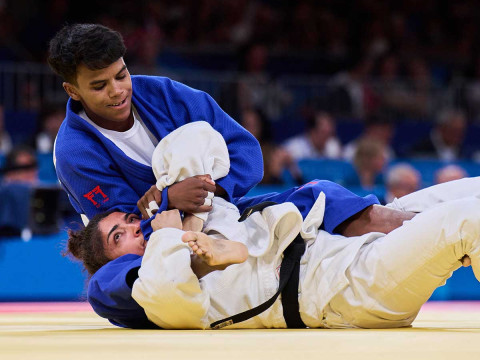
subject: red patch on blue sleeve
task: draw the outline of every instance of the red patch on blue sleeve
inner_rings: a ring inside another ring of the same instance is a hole
[[[109,198],[101,189],[99,185],[93,189],[89,192],[83,195],[83,196],[91,201],[95,207],[99,208],[101,205],[109,200]]]

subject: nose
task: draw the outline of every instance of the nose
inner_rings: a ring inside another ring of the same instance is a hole
[[[142,235],[141,229],[140,226],[140,222],[135,222],[137,223],[132,223],[128,225],[130,230],[135,237]]]
[[[119,96],[123,93],[123,90],[120,83],[116,81],[113,81],[113,82],[109,89],[109,95],[111,98],[115,98]]]

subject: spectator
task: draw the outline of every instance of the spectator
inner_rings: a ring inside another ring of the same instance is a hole
[[[290,177],[296,185],[304,183],[300,170],[294,160],[286,150],[274,144],[270,139],[270,131],[265,131],[269,124],[262,112],[255,109],[245,109],[241,115],[241,124],[246,129],[259,141],[263,155],[264,171],[264,175],[261,184],[285,184]]]
[[[308,119],[307,124],[307,130],[303,133],[292,138],[286,141],[284,145],[285,150],[296,160],[308,158],[322,158],[337,159],[341,157],[342,151],[341,143],[336,136],[336,130],[334,118],[328,113],[324,112],[318,112]]]
[[[53,153],[53,148],[54,142],[59,129],[65,117],[65,107],[60,105],[47,105],[42,111],[40,118],[40,131],[36,137],[36,150],[40,153]]]
[[[408,163],[400,163],[388,169],[386,176],[386,191],[385,196],[382,202],[384,204],[392,202],[395,198],[399,198],[405,195],[407,195],[419,189],[422,181],[420,172]]]
[[[351,116],[357,119],[360,119],[371,113],[377,107],[374,92],[370,87],[368,83],[371,73],[373,65],[373,60],[368,57],[364,57],[355,62],[347,71],[343,71],[334,76],[329,86],[329,92],[327,96],[327,102],[328,108],[334,115],[345,116]]]
[[[405,116],[416,118],[423,118],[430,115],[432,110],[434,109],[433,98],[434,85],[431,75],[431,71],[427,62],[422,57],[412,57],[406,65],[408,80],[403,97],[403,102],[400,103],[403,114]]]
[[[410,156],[416,157],[433,158],[439,159],[445,161],[452,161],[458,159],[462,159],[467,157],[463,147],[465,134],[467,123],[464,113],[458,110],[446,109],[439,113],[436,122],[428,137],[413,146],[410,152]]]
[[[363,138],[358,143],[353,160],[355,174],[345,180],[345,187],[359,186],[366,190],[371,189],[376,186],[380,186],[384,184],[383,173],[384,167],[386,163],[386,151],[383,143],[367,138]]]
[[[400,59],[396,53],[389,53],[379,59],[378,66],[378,74],[375,83],[375,91],[380,103],[379,105],[382,110],[393,117],[401,117],[402,113],[404,112],[406,91],[405,84],[401,81],[400,70]]]
[[[37,164],[34,152],[31,148],[24,146],[20,146],[12,149],[7,156],[5,165],[2,170],[3,176],[3,180],[0,186],[0,223],[0,237],[11,236],[19,236],[24,228],[28,227],[29,218],[30,200],[33,187],[38,182],[38,175]]]
[[[277,83],[272,80],[267,71],[267,67],[269,55],[269,49],[263,44],[255,43],[246,47],[243,56],[243,62],[240,68],[243,74],[238,84],[237,91],[238,104],[240,109],[251,108],[261,108],[270,119],[277,119],[281,115],[283,110],[291,101],[291,95]]]
[[[386,160],[390,161],[395,158],[396,155],[391,145],[391,143],[394,133],[394,126],[392,122],[383,115],[370,115],[365,122],[365,129],[358,139],[356,139],[345,145],[343,155],[344,159],[351,162],[353,159],[359,142],[364,139],[368,139],[379,142],[384,145],[385,149]]]
[[[35,185],[38,181],[38,171],[35,153],[29,146],[20,145],[13,148],[9,153],[6,158],[5,166],[3,168],[3,185],[6,185],[14,183],[19,183],[31,186]]]
[[[0,106],[0,155],[5,155],[11,150],[12,146],[12,141],[10,136],[6,130],[5,129],[5,122],[4,107],[1,103]]]
[[[468,177],[468,175],[465,169],[458,165],[450,164],[451,165],[447,165],[436,171],[435,176],[435,184],[438,184],[443,183]]]

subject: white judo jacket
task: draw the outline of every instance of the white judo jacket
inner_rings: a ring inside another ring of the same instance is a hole
[[[145,310],[147,317],[153,322],[164,329],[208,329],[211,323],[250,309],[266,301],[276,293],[279,285],[279,269],[284,251],[300,231],[307,242],[307,249],[301,261],[299,293],[300,315],[305,324],[310,327],[322,327],[322,310],[331,298],[348,284],[345,271],[363,244],[378,237],[382,233],[372,233],[359,237],[346,238],[317,230],[323,216],[324,197],[319,198],[304,222],[296,207],[290,203],[272,206],[252,215],[241,224],[237,220],[240,215],[234,206],[219,198],[214,198],[214,209],[209,217],[204,231],[211,236],[227,238],[245,243],[249,250],[249,257],[246,262],[229,266],[224,271],[215,271],[198,280],[190,266],[190,248],[180,239],[184,231],[169,228],[156,231],[151,236],[136,280],[133,286],[132,296]],[[279,297],[268,310],[253,318],[224,328],[286,328],[281,301]]]
[[[208,329],[211,323],[258,306],[269,299],[277,292],[279,284],[279,273],[283,252],[300,232],[307,245],[307,249],[301,261],[299,292],[299,299],[301,318],[308,327],[322,327],[322,310],[331,298],[348,284],[345,271],[363,244],[378,237],[382,233],[373,233],[358,237],[346,238],[318,230],[323,221],[325,198],[322,192],[304,221],[298,209],[291,203],[275,205],[253,214],[243,222],[237,222],[240,215],[236,207],[220,198],[213,198],[213,209],[206,220],[204,231],[207,235],[243,242],[249,250],[249,256],[246,262],[229,266],[224,271],[214,271],[199,280],[190,268],[190,248],[181,239],[183,231],[170,228],[155,231],[151,236],[144,255],[138,278],[133,285],[132,296],[144,309],[149,319],[160,327],[168,329]],[[228,152],[218,143],[222,141],[206,123],[198,122],[181,127],[161,141],[153,156],[152,165],[160,188],[192,175],[210,173],[215,178],[223,176],[228,169]],[[286,328],[280,296],[269,309],[253,318],[225,328]]]

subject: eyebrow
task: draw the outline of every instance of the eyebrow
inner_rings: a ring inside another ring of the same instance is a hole
[[[95,80],[90,82],[89,85],[93,85],[107,81],[102,79],[100,80]],[[125,64],[115,76],[117,76],[124,71],[127,67]]]
[[[109,232],[107,236],[107,244],[109,244],[109,238],[112,233],[119,227],[119,224],[117,224],[112,227],[112,228]],[[126,222],[130,214],[131,213],[125,213],[124,217],[124,221]]]

